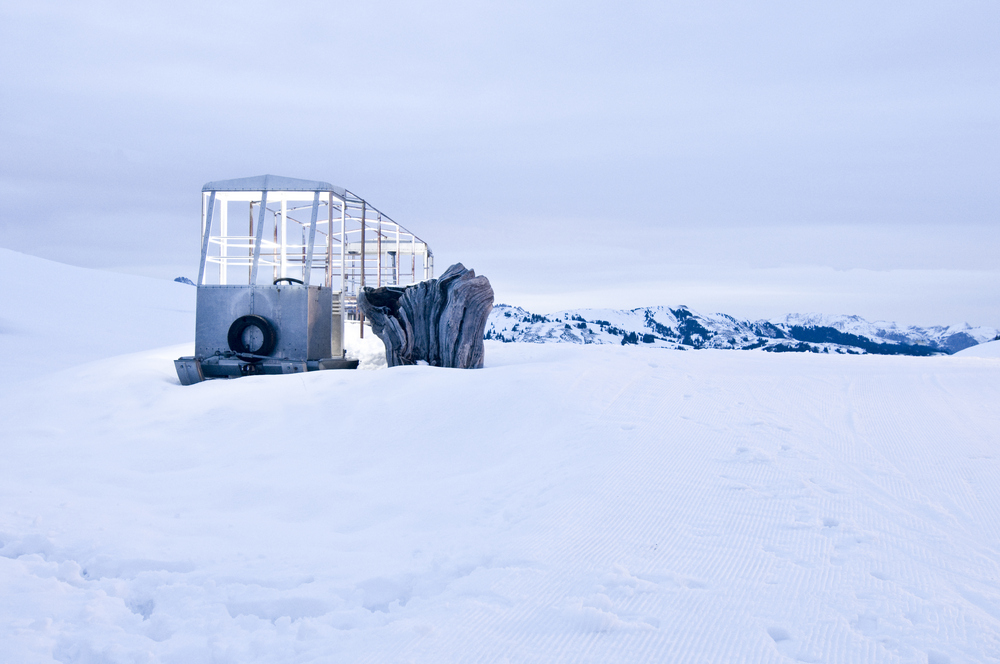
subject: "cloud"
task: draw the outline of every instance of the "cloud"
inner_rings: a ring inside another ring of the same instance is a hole
[[[995,224],[1000,205],[1000,76],[995,27],[1000,7],[986,2],[816,5],[790,2],[480,3],[127,3],[114,1],[72,5],[55,2],[23,3],[2,9],[7,34],[0,46],[0,80],[9,103],[0,118],[0,190],[8,203],[0,212],[0,245],[97,267],[161,264],[168,278],[191,257],[200,186],[206,181],[268,173],[327,180],[357,192],[428,240],[441,255],[482,259],[498,277],[512,281],[529,269],[544,273],[553,290],[573,288],[595,275],[622,288],[678,260],[712,269],[719,263],[756,269],[792,264],[878,270],[981,269],[983,250],[976,230]],[[871,229],[868,243],[852,242],[847,227]],[[596,245],[607,253],[596,261],[587,257]],[[541,240],[550,241],[548,253],[532,248]]]

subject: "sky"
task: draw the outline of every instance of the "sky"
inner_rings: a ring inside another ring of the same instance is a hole
[[[577,307],[687,306],[757,319],[793,312],[847,313],[914,324],[1000,325],[1000,30],[1000,4],[993,2],[430,2],[105,2],[0,3],[0,194],[0,246],[76,265],[166,278],[197,273],[200,187],[209,181],[269,173],[332,182],[362,196],[430,243],[438,272],[458,261],[490,278],[499,301],[542,312]]]

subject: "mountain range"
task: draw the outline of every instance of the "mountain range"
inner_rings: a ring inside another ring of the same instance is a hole
[[[1000,338],[997,328],[973,327],[967,324],[923,327],[899,325],[893,322],[879,321],[871,322],[854,315],[791,314],[770,320],[741,320],[723,313],[700,314],[683,305],[673,308],[665,306],[647,307],[625,310],[603,309],[577,309],[542,315],[511,305],[497,304],[490,315],[485,332],[486,339],[508,342],[598,344],[638,344],[683,350],[704,348],[799,352],[855,354],[920,355],[950,354],[978,344]]]

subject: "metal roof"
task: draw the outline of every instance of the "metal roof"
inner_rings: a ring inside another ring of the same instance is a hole
[[[346,194],[346,190],[326,182],[315,181],[271,175],[261,175],[252,177],[210,182],[203,186],[203,192],[220,191],[314,191],[331,192],[342,199]]]

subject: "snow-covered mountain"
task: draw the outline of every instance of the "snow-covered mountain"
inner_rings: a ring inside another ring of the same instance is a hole
[[[682,305],[674,308],[662,306],[624,310],[602,309],[577,309],[542,315],[504,304],[494,306],[487,325],[486,338],[507,342],[602,344],[645,344],[655,347],[686,349],[690,348],[757,349],[774,352],[817,352],[925,355],[944,353],[948,354],[998,338],[998,329],[963,325],[923,327],[903,327],[891,322],[880,321],[870,322],[858,316],[809,314],[791,314],[771,320],[746,321],[721,313],[703,315]]]

